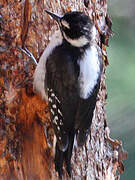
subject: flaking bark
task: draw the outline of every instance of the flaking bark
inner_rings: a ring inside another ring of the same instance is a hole
[[[109,129],[106,122],[106,116],[104,107],[106,103],[106,98],[107,96],[105,82],[105,67],[108,63],[106,49],[109,37],[112,33],[111,28],[111,21],[107,11],[107,4],[106,0],[52,0],[48,1],[38,0],[33,0],[11,1],[2,0],[0,3],[0,180],[54,180],[59,179],[54,168],[54,156],[52,147],[53,135],[53,131],[50,123],[47,102],[43,101],[39,96],[34,93],[32,88],[33,74],[35,66],[28,57],[21,52],[19,48],[25,46],[29,49],[38,60],[49,41],[50,36],[57,28],[56,24],[45,14],[44,9],[61,14],[67,11],[78,10],[88,14],[98,29],[97,40],[97,45],[100,47],[98,52],[102,55],[104,62],[104,71],[102,75],[101,87],[99,92],[95,111],[91,128],[91,138],[89,136],[84,148],[78,148],[76,142],[74,147],[72,159],[73,175],[72,180],[107,180],[120,179],[116,174],[117,168],[120,174],[125,170],[121,160],[126,159],[127,154],[122,147],[122,143],[116,140],[112,140],[109,136]],[[64,175],[64,179],[69,179],[65,171]],[[45,140],[48,135],[49,141]]]

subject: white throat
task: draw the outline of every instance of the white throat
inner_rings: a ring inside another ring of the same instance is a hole
[[[85,36],[81,36],[80,38],[76,39],[72,39],[66,36],[66,35],[63,31],[63,35],[66,40],[73,46],[78,47],[82,47],[86,45],[86,43],[87,45],[89,41],[88,40]]]

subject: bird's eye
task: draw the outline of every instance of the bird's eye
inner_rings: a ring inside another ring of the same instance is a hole
[[[64,20],[62,20],[61,23],[64,27],[70,29],[70,26],[68,22]]]

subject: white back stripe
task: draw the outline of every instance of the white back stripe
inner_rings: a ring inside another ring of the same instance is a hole
[[[80,97],[84,99],[87,99],[91,94],[93,89],[97,82],[99,76],[100,70],[100,66],[98,58],[98,53],[96,47],[93,45],[91,48],[87,49],[83,58],[84,59],[79,60],[78,64],[80,65],[80,72],[78,80],[80,91]]]

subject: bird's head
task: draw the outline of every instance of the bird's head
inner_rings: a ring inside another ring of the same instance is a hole
[[[59,16],[53,13],[46,10],[46,11],[52,18],[56,20],[60,27],[60,29],[65,40],[72,45],[78,47],[82,47],[90,43],[92,39],[93,33],[93,29],[94,25],[93,24],[88,16],[80,12],[77,12],[77,11],[65,13],[65,15],[63,16]]]

